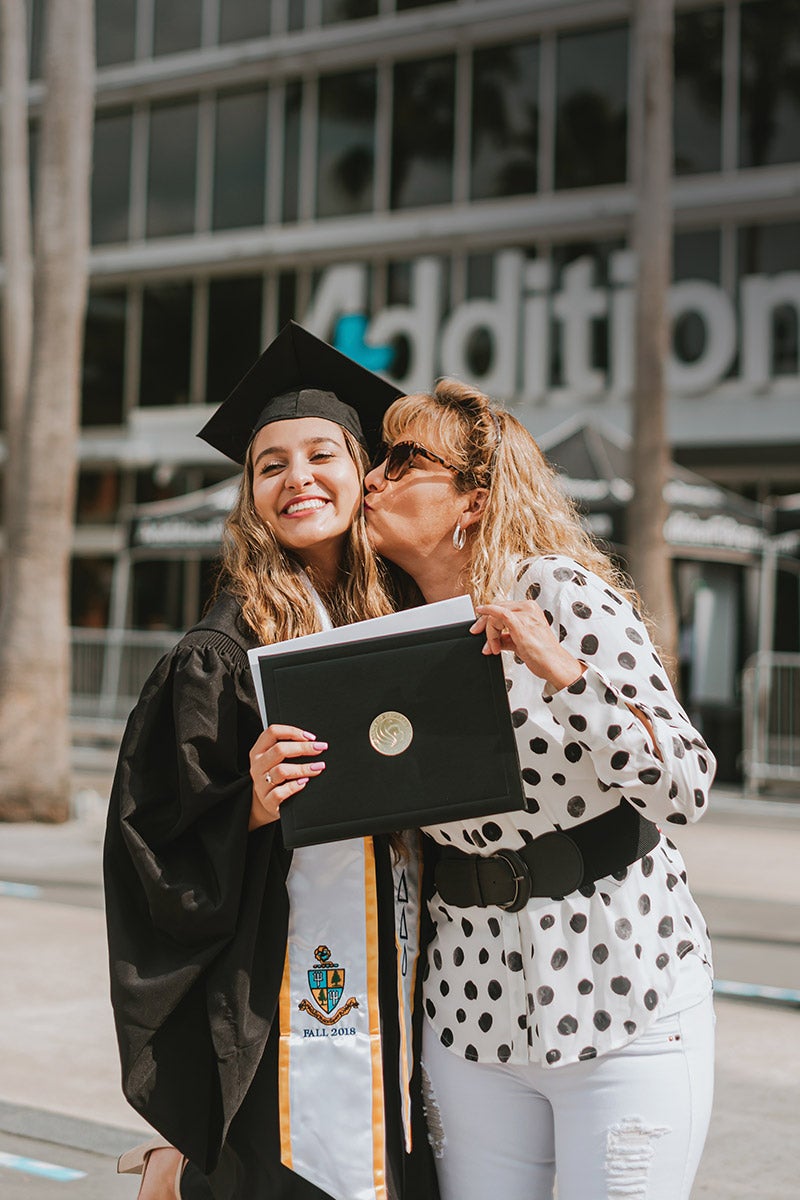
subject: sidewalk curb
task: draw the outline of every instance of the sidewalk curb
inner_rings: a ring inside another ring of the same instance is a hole
[[[140,1129],[127,1129],[0,1100],[0,1132],[115,1158],[147,1138],[147,1132]]]

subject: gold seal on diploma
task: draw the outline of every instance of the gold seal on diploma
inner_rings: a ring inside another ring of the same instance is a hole
[[[393,711],[387,711],[378,715],[372,722],[369,729],[369,741],[375,751],[386,756],[394,756],[403,753],[410,745],[413,738],[413,727],[408,718],[401,713]]]

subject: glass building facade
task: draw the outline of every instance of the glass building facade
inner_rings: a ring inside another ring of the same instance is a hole
[[[91,280],[85,339],[80,480],[75,550],[74,623],[180,628],[194,617],[208,591],[209,564],[197,556],[134,563],[123,612],[114,597],[114,575],[125,546],[124,514],[131,505],[203,488],[230,476],[230,465],[191,435],[290,316],[333,341],[341,315],[361,313],[369,341],[392,348],[392,374],[410,388],[443,373],[463,374],[509,404],[537,437],[587,411],[622,428],[629,426],[631,221],[634,203],[631,118],[632,4],[623,0],[200,0],[97,0],[97,81],[92,208]],[[668,429],[677,460],[755,498],[800,490],[800,0],[676,0],[674,118],[674,316]],[[31,75],[41,71],[41,0],[31,5]]]

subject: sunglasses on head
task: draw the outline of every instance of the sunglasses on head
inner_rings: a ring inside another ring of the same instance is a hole
[[[398,480],[413,466],[415,458],[423,458],[441,465],[447,469],[458,473],[461,469],[448,463],[443,459],[429,451],[414,441],[401,441],[390,447],[381,447],[373,463],[373,469],[383,465],[385,479],[392,481]]]

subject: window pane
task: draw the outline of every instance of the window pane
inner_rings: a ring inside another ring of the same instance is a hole
[[[220,22],[219,41],[223,43],[236,41],[251,37],[266,36],[269,32],[269,14],[270,0],[220,0]]]
[[[209,316],[206,403],[219,404],[257,359],[261,346],[262,276],[254,276],[211,281],[209,291]]]
[[[107,525],[116,523],[119,503],[119,492],[120,476],[117,470],[109,468],[80,470],[79,474],[76,501],[75,519],[77,524]]]
[[[299,81],[294,81],[286,85],[285,94],[283,163],[283,192],[282,217],[284,222],[296,221],[298,217],[300,138],[300,121],[302,98],[302,86]]]
[[[165,284],[146,287],[143,292],[143,304],[140,391],[139,403],[143,406],[184,404],[188,402],[189,390],[193,289],[190,284]]]
[[[82,426],[103,425],[119,425],[123,423],[123,397],[126,303],[125,291],[89,291],[84,331],[81,407],[81,422]]]
[[[391,201],[394,208],[446,203],[452,200],[453,173],[454,105],[455,62],[452,56],[397,64],[394,70],[394,86]]]
[[[739,232],[739,277],[756,274],[772,275],[800,271],[800,222],[742,228]],[[771,331],[771,353],[770,374],[796,376],[800,368],[800,313],[796,304],[788,301],[772,308]]]
[[[179,52],[199,47],[201,42],[201,29],[203,0],[155,0],[154,23],[153,54],[157,56]]]
[[[800,4],[795,0],[770,0],[770,3],[745,3],[741,10],[740,166],[753,166],[789,162],[800,159]]]
[[[677,16],[675,26],[674,135],[674,158],[676,174],[719,170],[721,161],[722,60],[723,10],[716,8],[706,11],[685,13]]]
[[[95,121],[92,178],[92,240],[94,244],[122,242],[128,239],[128,231],[132,116],[129,110],[99,113]]]
[[[376,76],[372,69],[335,76],[322,77],[319,84],[317,210],[318,216],[330,216],[369,211],[372,207],[374,163]]]
[[[113,560],[109,558],[76,558],[71,563],[70,604],[70,619],[72,627],[102,629],[108,626],[110,596],[113,573]]]
[[[518,45],[499,46],[476,51],[473,60],[472,135],[472,170],[471,193],[475,199],[535,192],[537,179],[536,166],[538,119],[538,42],[525,42]]]
[[[134,562],[132,572],[132,628],[146,630],[178,630],[183,628],[184,564],[181,560],[160,560],[147,562]]]
[[[453,0],[396,0],[396,7],[398,11],[427,6],[431,6],[438,3],[447,2],[453,2]]]
[[[322,24],[330,24],[345,20],[366,18],[378,14],[378,0],[322,0]]]
[[[267,121],[267,91],[222,95],[217,98],[215,147],[213,224],[214,229],[260,225],[264,220]]]
[[[626,176],[626,160],[628,48],[628,32],[626,28],[613,28],[560,36],[558,40],[557,53],[556,188],[598,185],[624,181]]]
[[[282,328],[289,319],[296,319],[302,322],[302,314],[296,313],[297,280],[296,273],[289,271],[279,272],[278,281],[278,329]]]
[[[192,232],[194,227],[197,138],[197,102],[153,108],[150,114],[147,225],[147,237],[174,235]]]
[[[42,78],[43,52],[43,22],[44,0],[29,0],[28,9],[29,79],[38,79]]]
[[[721,258],[720,234],[718,230],[676,233],[673,242],[673,278],[677,281],[698,279],[720,284]],[[697,361],[702,355],[706,346],[707,329],[705,321],[698,313],[689,311],[673,323],[672,339],[675,353],[680,360],[687,363]]]
[[[288,0],[287,27],[290,32],[301,30],[304,26],[305,14],[305,0]]]
[[[96,0],[96,42],[97,66],[102,67],[108,65],[133,61],[135,52],[136,0]]]

